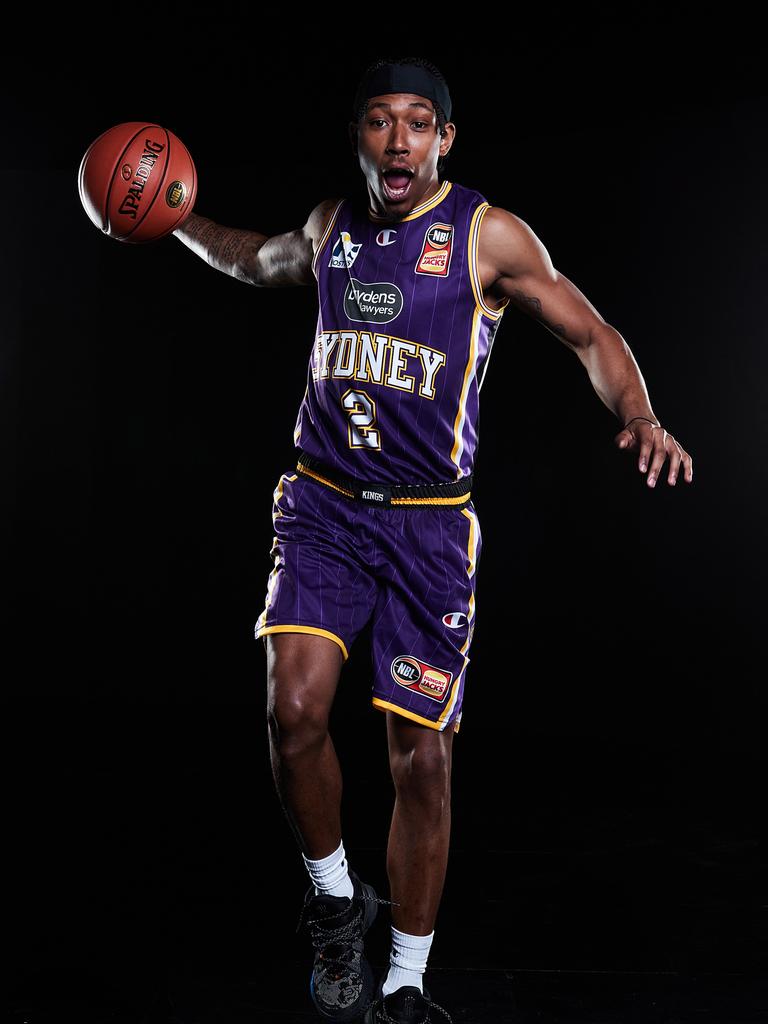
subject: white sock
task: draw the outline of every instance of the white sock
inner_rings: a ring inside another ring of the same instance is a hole
[[[324,858],[316,860],[309,859],[301,853],[311,879],[315,886],[315,895],[321,894],[352,897],[354,892],[353,884],[348,871],[348,866],[342,839],[337,850]]]
[[[382,995],[386,996],[404,986],[415,986],[423,993],[422,977],[426,969],[430,949],[434,935],[434,930],[427,936],[413,935],[399,931],[392,925],[392,945],[390,953],[390,967],[382,988]]]

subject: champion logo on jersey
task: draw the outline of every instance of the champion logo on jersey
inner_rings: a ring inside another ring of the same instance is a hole
[[[422,249],[414,272],[434,276],[448,276],[451,258],[454,232],[454,225],[438,222],[430,225],[425,233]]]
[[[457,629],[467,625],[467,615],[461,611],[447,612],[442,618],[442,622],[450,628]]]
[[[387,228],[379,232],[376,237],[376,241],[379,246],[387,246],[393,244],[397,239],[397,232],[395,229]]]
[[[351,267],[355,261],[362,247],[362,243],[354,243],[349,233],[343,230],[334,246],[329,264],[329,268],[338,268],[345,269]]]

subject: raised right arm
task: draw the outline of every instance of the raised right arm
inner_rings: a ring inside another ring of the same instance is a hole
[[[189,214],[182,225],[173,232],[185,245],[215,268],[251,285],[262,287],[274,287],[315,284],[315,279],[311,266],[315,251],[321,239],[330,216],[338,200],[323,200],[312,210],[304,227],[284,234],[269,236],[253,231],[226,227],[193,212]]]

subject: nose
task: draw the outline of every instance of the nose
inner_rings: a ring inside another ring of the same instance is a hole
[[[393,154],[404,154],[409,152],[405,126],[399,122],[395,122],[392,128],[387,148],[387,151]]]

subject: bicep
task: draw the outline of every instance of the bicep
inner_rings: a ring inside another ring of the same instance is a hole
[[[303,227],[289,232],[269,237],[262,245],[257,253],[254,283],[259,286],[274,287],[310,284],[314,282],[311,266],[313,252],[311,239]]]
[[[266,286],[309,285],[315,283],[313,264],[315,252],[325,233],[327,224],[338,204],[337,198],[319,202],[311,212],[303,228],[268,238],[259,251],[257,261],[256,284]]]
[[[494,284],[494,294],[507,298],[521,310],[539,321],[569,347],[578,348],[589,345],[592,329],[606,323],[597,310],[576,285],[556,269],[545,246],[528,225],[514,214],[495,208],[486,240],[487,251],[497,275]]]
[[[598,325],[604,325],[605,321],[596,309],[576,285],[563,274],[557,271],[550,263],[550,270],[543,267],[510,277],[501,277],[498,282],[499,291],[506,296],[520,309],[539,321],[569,347],[580,348],[589,344],[591,333]]]

